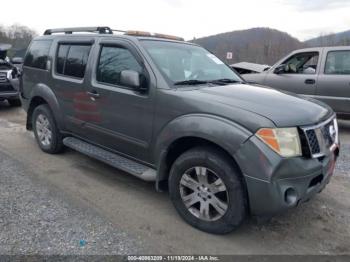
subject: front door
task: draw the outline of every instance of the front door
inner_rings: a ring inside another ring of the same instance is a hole
[[[302,53],[298,53],[294,54],[281,63],[276,67],[272,68],[270,73],[266,76],[265,80],[264,85],[269,86],[274,88],[291,92],[299,94],[308,95],[315,95],[317,83],[317,75],[319,68],[319,52],[306,52]]]
[[[96,66],[92,73],[92,83],[88,91],[91,97],[90,106],[96,108],[96,119],[92,118],[86,122],[86,128],[91,140],[100,145],[126,155],[132,156],[145,162],[151,162],[150,145],[152,137],[152,132],[154,112],[155,81],[153,76],[145,63],[132,44],[125,40],[115,41],[106,41],[99,43],[99,52],[96,52],[95,62]],[[133,70],[144,76],[148,90],[144,92],[125,86],[120,81],[120,75],[123,70]]]

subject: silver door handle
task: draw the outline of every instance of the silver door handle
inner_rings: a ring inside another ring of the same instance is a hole
[[[94,91],[89,91],[86,93],[90,96],[94,98],[99,98],[100,96],[100,95],[97,91],[93,90]]]

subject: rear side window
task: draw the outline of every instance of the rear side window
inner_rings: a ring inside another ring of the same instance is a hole
[[[56,61],[56,72],[60,74],[64,74],[65,61],[66,59],[69,48],[69,45],[60,45],[58,51]]]
[[[343,51],[334,51],[328,52],[325,68],[325,74],[344,75],[350,75],[350,50],[347,50]]]
[[[132,70],[137,72],[141,74],[142,72],[142,68],[133,55],[128,49],[121,47],[113,47],[103,46],[100,55],[97,71],[97,81],[109,84],[116,85],[120,85],[120,77],[121,71],[126,70]]]
[[[89,55],[91,49],[91,45],[64,44],[60,44],[58,48],[56,59],[56,73],[72,77],[79,78],[83,78],[85,74],[86,67]]]
[[[49,52],[51,45],[52,41],[50,40],[36,40],[38,41],[33,41],[29,49],[25,58],[24,65],[25,66],[46,70],[47,68],[47,63]]]

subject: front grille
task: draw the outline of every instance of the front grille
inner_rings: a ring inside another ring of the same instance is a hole
[[[7,73],[5,72],[0,72],[0,83],[4,83],[7,82]]]
[[[337,121],[334,117],[320,124],[315,126],[302,128],[304,132],[311,155],[315,158],[317,157],[324,156],[327,151],[334,143],[338,143],[338,130]]]
[[[315,130],[311,129],[312,130],[306,130],[306,135],[309,145],[312,156],[313,155],[320,153],[320,148],[317,137]]]

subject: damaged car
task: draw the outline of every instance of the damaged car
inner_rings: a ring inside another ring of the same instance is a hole
[[[314,98],[328,104],[337,114],[341,118],[346,119],[350,119],[350,46],[344,46],[342,47],[319,47],[296,50],[284,57],[268,70],[261,73],[251,74],[242,74],[241,76],[247,81],[267,86],[281,90],[296,93],[308,97]]]
[[[20,106],[21,102],[19,96],[19,78],[21,70],[21,66],[23,63],[23,58],[19,57],[15,57],[11,59],[8,58],[7,53],[13,47],[9,44],[0,44],[0,101],[5,100],[12,106]]]

